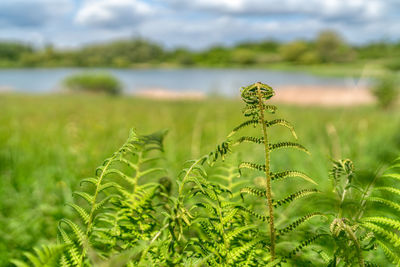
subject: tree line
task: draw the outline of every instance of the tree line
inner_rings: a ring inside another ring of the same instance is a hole
[[[285,63],[303,65],[363,62],[373,60],[377,60],[390,70],[400,70],[400,42],[389,42],[381,41],[357,46],[348,44],[339,34],[333,31],[323,31],[313,40],[297,40],[286,43],[270,40],[242,42],[234,46],[228,46],[216,45],[200,51],[195,51],[182,47],[167,49],[157,43],[141,38],[135,38],[113,41],[106,43],[86,45],[76,49],[56,49],[51,44],[39,49],[31,44],[4,41],[0,43],[0,67],[111,67],[124,68],[158,66],[198,66],[202,67],[251,66],[266,66],[278,63]]]

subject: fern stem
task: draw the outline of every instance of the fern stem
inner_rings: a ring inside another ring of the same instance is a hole
[[[264,116],[264,106],[261,92],[259,83],[257,83],[257,88],[258,102],[260,114],[259,121],[260,119],[260,125],[262,125],[262,131],[264,139],[264,143],[265,159],[265,165],[266,187],[266,193],[268,206],[269,216],[270,239],[271,239],[270,249],[271,257],[271,262],[275,260],[275,241],[276,237],[275,237],[274,214],[271,190],[271,185],[270,162],[270,151],[269,147],[267,131]]]

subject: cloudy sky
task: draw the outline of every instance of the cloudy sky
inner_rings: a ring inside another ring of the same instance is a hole
[[[275,39],[285,41],[301,38],[308,39],[313,38],[321,29],[336,29],[350,42],[357,44],[375,40],[400,40],[400,0],[0,0],[0,39],[22,40],[39,45],[51,43],[59,47],[75,47],[83,44],[133,36],[139,36],[159,42],[169,47],[182,46],[199,49],[215,44],[231,44],[245,40]]]

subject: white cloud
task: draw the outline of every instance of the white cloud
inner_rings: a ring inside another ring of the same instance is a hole
[[[347,18],[352,20],[363,19],[372,19],[380,16],[384,13],[386,6],[384,1],[380,0],[307,0],[308,1],[300,0],[193,0],[189,1],[185,0],[169,0],[176,8],[181,7],[189,8],[193,10],[201,10],[221,13],[226,14],[262,15],[275,14],[292,14],[311,16],[329,19],[342,19]]]
[[[87,0],[78,11],[75,18],[75,23],[86,26],[109,28],[120,28],[129,27],[142,21],[155,12],[153,10],[149,4],[136,0]]]
[[[14,39],[30,41],[36,44],[51,42],[58,46],[73,47],[86,43],[107,41],[115,39],[126,38],[139,35],[165,44],[169,47],[178,46],[187,46],[193,48],[202,48],[215,44],[232,44],[238,41],[272,39],[288,41],[298,38],[312,39],[320,30],[333,29],[339,32],[352,43],[361,43],[372,40],[400,40],[400,0],[228,0],[31,0],[0,0],[0,39]]]
[[[188,21],[181,18],[168,18],[152,20],[142,25],[141,30],[142,35],[148,36],[154,40],[167,44],[169,46],[184,46],[199,49],[216,44],[230,45],[239,41],[250,40],[263,40],[267,39],[286,40],[292,40],[298,38],[304,38],[311,39],[318,32],[327,28],[327,23],[314,19],[306,19],[300,23],[297,21],[255,21],[249,21],[243,18],[235,18],[228,16],[224,16],[211,19],[199,19]]]

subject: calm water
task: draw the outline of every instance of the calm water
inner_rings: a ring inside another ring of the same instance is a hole
[[[254,82],[259,81],[267,83],[273,87],[278,87],[284,85],[300,85],[339,86],[352,87],[359,82],[350,77],[344,78],[319,77],[309,74],[298,72],[287,72],[267,70],[247,69],[151,69],[144,70],[127,69],[102,69],[101,71],[106,71],[111,73],[117,77],[124,84],[124,89],[128,94],[139,90],[154,89],[167,89],[179,91],[191,91],[195,90],[207,93],[217,93],[229,95],[236,94],[241,86],[249,85]],[[69,75],[86,71],[97,71],[95,69],[7,69],[5,70],[0,70],[0,90],[7,89],[18,92],[40,93],[51,92],[60,89],[62,80]]]

